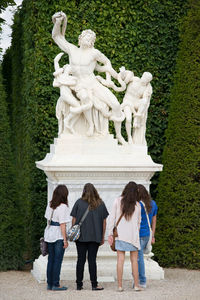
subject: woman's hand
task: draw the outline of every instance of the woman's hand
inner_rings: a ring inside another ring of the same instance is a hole
[[[113,241],[113,236],[111,235],[109,236],[108,237],[108,242],[110,246],[112,245]]]
[[[65,250],[68,246],[68,242],[66,236],[66,223],[61,223],[60,225],[61,231],[63,238],[64,245],[63,247]]]
[[[63,247],[65,250],[68,246],[69,245],[67,240],[64,240],[64,245]]]
[[[103,237],[101,242],[100,245],[101,247],[104,243],[104,237]]]
[[[151,244],[155,244],[155,237],[153,235],[152,238]]]

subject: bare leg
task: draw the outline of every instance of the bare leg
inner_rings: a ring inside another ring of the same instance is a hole
[[[79,114],[77,115],[71,113],[70,112],[64,120],[64,128],[65,128],[69,129],[72,134],[76,133],[75,132],[73,128],[73,127],[78,119],[79,119],[80,115]],[[71,120],[71,124],[70,122]]]
[[[139,114],[135,114],[134,117],[133,127],[135,128],[139,128],[140,126],[140,120],[141,116]]]
[[[117,250],[117,272],[118,288],[120,288],[121,287],[122,289],[122,283],[123,269],[125,257],[125,251],[121,251]]]
[[[73,95],[71,90],[69,90],[71,89],[65,86],[61,86],[60,89],[60,97],[62,100],[63,101],[67,104],[73,107],[77,107],[80,106],[80,103],[78,99]]]
[[[132,268],[132,272],[134,279],[134,286],[137,287],[139,286],[138,275],[138,251],[131,251],[130,253],[130,257]]]
[[[58,137],[63,131],[63,124],[62,115],[58,120]]]
[[[121,122],[114,122],[115,129],[116,133],[116,136],[118,140],[122,145],[126,145],[126,141],[124,139],[121,134]]]
[[[133,142],[131,132],[131,126],[132,118],[132,114],[131,110],[129,106],[125,106],[124,109],[125,116],[126,120],[125,127],[126,127],[126,131],[128,138],[128,142],[129,144],[133,144]]]
[[[89,136],[92,136],[94,132],[94,127],[92,115],[92,111],[91,108],[90,109],[83,111],[85,117],[88,123],[89,127],[89,128],[86,134]],[[90,102],[91,95],[89,95],[88,91],[84,90],[86,89],[81,89],[83,90],[78,91],[77,95],[80,100],[81,100],[81,104],[84,105],[90,103],[91,101]]]
[[[97,87],[93,89],[93,95],[97,98],[99,102],[103,102],[103,103],[107,104],[107,106],[111,108],[111,113],[110,120],[114,121],[115,130],[116,132],[116,136],[118,140],[121,144],[125,145],[126,143],[121,134],[121,123],[123,122],[124,118],[125,117],[123,112],[122,112],[120,104],[117,99],[111,91],[107,88],[101,85],[97,84],[96,86]]]
[[[88,123],[89,127],[89,128],[86,134],[88,135],[86,136],[92,136],[94,132],[94,126],[93,122],[91,109],[90,109],[86,111],[84,111],[84,115]]]

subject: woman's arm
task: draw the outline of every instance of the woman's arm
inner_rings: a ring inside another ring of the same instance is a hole
[[[156,243],[155,242],[155,236],[156,226],[157,216],[156,215],[152,217],[152,244]]]
[[[75,225],[76,221],[76,218],[74,216],[72,219],[72,226]]]
[[[108,234],[108,241],[109,245],[112,245],[113,241],[113,229],[115,225],[116,220],[116,216],[117,204],[118,199],[116,199],[113,204],[112,210],[110,215],[109,218]]]
[[[68,246],[68,242],[66,236],[66,223],[62,223],[61,225],[60,223],[61,232],[64,240],[64,244],[63,248],[67,248]]]
[[[104,219],[103,223],[103,227],[102,240],[100,244],[101,245],[105,244],[104,243],[104,240],[106,228],[106,219]]]
[[[116,219],[117,202],[118,199],[116,199],[113,204],[110,216],[109,215],[108,230],[108,235],[113,235],[113,229],[115,225]]]
[[[138,202],[139,206],[138,204],[139,211],[138,220],[138,227],[140,231],[141,219],[141,206]]]

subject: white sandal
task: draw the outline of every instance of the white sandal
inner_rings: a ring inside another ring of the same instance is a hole
[[[136,286],[134,288],[135,291],[143,291],[144,289],[140,287]]]

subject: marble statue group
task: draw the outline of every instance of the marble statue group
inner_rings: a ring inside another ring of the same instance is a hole
[[[151,81],[153,76],[148,72],[144,72],[141,78],[135,76],[133,72],[121,67],[118,74],[113,68],[109,59],[102,53],[94,47],[96,36],[92,30],[85,30],[80,34],[78,42],[79,47],[69,42],[65,39],[65,33],[67,25],[67,16],[62,12],[58,12],[53,15],[52,20],[54,24],[52,35],[54,41],[63,52],[59,53],[54,60],[54,67],[55,69],[53,86],[60,88],[60,96],[57,102],[56,109],[56,116],[58,120],[58,133],[59,137],[63,133],[69,133],[73,135],[80,134],[88,136],[103,135],[108,134],[108,130],[109,120],[113,121],[117,140],[122,145],[146,145],[146,141],[145,137],[147,114],[152,92]],[[59,61],[65,52],[69,58],[69,63],[63,66],[59,66]],[[111,90],[118,92],[126,91],[121,105],[117,98]],[[123,138],[121,132],[121,125],[124,120],[128,139],[127,143]],[[104,77],[99,75],[95,75],[96,71],[100,73],[104,73]],[[117,86],[112,79],[112,77],[118,82]]]
[[[67,186],[70,192],[69,197],[69,206],[73,207],[85,183],[90,182],[96,186],[102,199],[111,214],[114,201],[119,198],[126,183],[133,181],[138,184],[142,184],[148,191],[151,179],[155,172],[162,170],[162,165],[154,163],[149,154],[145,136],[148,113],[152,92],[152,75],[148,72],[143,72],[141,77],[135,75],[132,70],[128,70],[123,65],[116,71],[113,67],[110,60],[100,51],[94,47],[96,35],[91,29],[85,30],[79,35],[77,46],[70,42],[65,37],[67,25],[67,16],[62,12],[57,12],[52,17],[53,24],[52,37],[59,48],[54,58],[53,85],[59,91],[56,107],[56,116],[58,120],[58,135],[50,146],[50,150],[42,160],[36,162],[37,168],[43,171],[47,177],[48,191],[47,202],[52,201],[55,189],[60,185]],[[101,248],[98,255],[98,268],[102,277],[100,281],[114,281],[114,271],[116,267],[116,261],[114,255],[108,256],[109,243],[105,243]],[[75,279],[76,275],[74,268],[76,254],[76,246],[72,243],[68,252],[64,257],[61,279],[66,280],[66,278]],[[153,253],[150,253],[145,263],[147,268],[148,277],[152,279],[164,279],[164,270],[152,259]],[[41,256],[33,264],[32,274],[40,282],[46,282],[47,259]],[[124,274],[126,279],[134,280],[129,265],[128,256],[125,265]],[[114,134],[109,134],[109,127],[114,125]],[[124,124],[127,135],[123,137]],[[109,237],[108,230],[105,235],[105,240]]]

